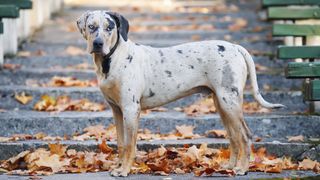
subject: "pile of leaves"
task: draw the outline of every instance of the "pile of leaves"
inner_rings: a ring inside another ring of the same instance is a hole
[[[48,175],[56,173],[77,173],[90,172],[107,171],[112,170],[115,166],[118,156],[114,150],[106,144],[106,140],[98,145],[98,152],[78,151],[59,144],[49,144],[49,150],[42,148],[37,149],[33,151],[24,151],[16,156],[2,162],[0,167],[9,174],[28,175]],[[181,174],[188,173],[193,173],[197,176],[206,175],[211,175],[214,173],[219,173],[231,176],[235,175],[234,171],[221,168],[228,162],[230,154],[229,149],[216,149],[208,148],[206,144],[201,144],[200,147],[186,145],[182,148],[168,147],[162,147],[147,152],[138,150],[136,159],[130,173],[135,173],[167,175],[171,173]],[[290,158],[277,158],[273,156],[267,156],[265,148],[261,148],[256,151],[252,151],[250,162],[250,171],[257,171],[275,173],[279,173],[285,170],[312,170],[318,173],[320,172],[320,165],[317,161],[313,161],[309,159],[305,159],[298,163],[292,162]]]
[[[196,116],[205,114],[209,114],[216,113],[217,111],[216,107],[215,107],[213,98],[210,96],[206,98],[204,98],[193,104],[189,106],[182,108],[175,108],[175,110],[180,111],[185,113],[189,116]],[[250,113],[248,114],[257,113],[269,113],[270,111],[271,110],[262,107],[256,102],[244,102],[243,105],[243,109],[245,113]]]
[[[104,104],[96,103],[92,102],[87,99],[73,100],[70,97],[66,96],[59,96],[56,98],[52,97],[48,95],[44,95],[40,98],[42,99],[34,105],[34,110],[41,111],[54,111],[58,112],[67,111],[102,111],[106,109],[106,107]]]
[[[96,79],[90,80],[80,80],[74,77],[64,77],[54,76],[49,82],[41,85],[41,86],[46,87],[96,87],[97,85],[97,81]]]

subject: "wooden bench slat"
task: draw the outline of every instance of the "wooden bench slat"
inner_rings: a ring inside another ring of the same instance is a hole
[[[274,20],[279,19],[283,20],[286,19],[294,20],[299,19],[320,19],[320,7],[302,8],[297,8],[279,7],[271,7],[267,9],[268,19]]]
[[[289,62],[285,70],[285,74],[286,78],[316,78],[320,77],[320,62]]]
[[[30,0],[0,0],[0,5],[14,5],[20,8],[21,9],[32,9],[32,1]]]
[[[19,10],[17,6],[11,5],[0,5],[0,18],[15,18],[19,17]]]
[[[293,59],[300,58],[305,59],[316,58],[320,58],[320,46],[279,46],[278,48],[278,52],[277,54],[278,58],[283,59]]]
[[[272,32],[273,36],[319,36],[320,34],[320,25],[305,25],[287,24],[274,24],[272,28]]]
[[[304,99],[307,101],[319,101],[320,99],[320,80],[314,80],[310,81],[311,82],[305,84],[304,87]]]
[[[320,5],[320,1],[318,0],[262,0],[262,3],[263,7],[274,6],[279,6],[296,5]]]

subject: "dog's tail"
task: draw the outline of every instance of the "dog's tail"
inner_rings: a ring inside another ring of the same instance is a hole
[[[259,104],[266,108],[278,108],[287,107],[281,104],[273,104],[266,101],[264,99],[260,93],[259,90],[258,86],[256,73],[254,61],[253,61],[252,57],[246,49],[241,46],[237,45],[239,51],[242,55],[244,58],[246,62],[249,73],[250,78],[252,87],[253,94],[254,98],[258,101]]]

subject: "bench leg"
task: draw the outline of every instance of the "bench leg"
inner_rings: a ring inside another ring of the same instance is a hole
[[[32,28],[32,32],[33,31],[41,27],[41,26],[44,21],[44,17],[42,7],[43,9],[43,0],[32,0],[33,6],[32,10],[31,11],[30,20]]]
[[[4,58],[3,43],[3,34],[0,34],[0,70],[1,68],[4,63]]]
[[[20,10],[20,17],[18,19],[18,31],[19,29],[18,35],[19,41],[24,40],[31,34],[31,30],[30,17],[30,13],[32,13],[28,10]]]
[[[4,29],[3,39],[4,47],[4,54],[10,54],[12,55],[17,53],[18,47],[18,40],[17,19],[13,19],[5,18],[3,19]]]

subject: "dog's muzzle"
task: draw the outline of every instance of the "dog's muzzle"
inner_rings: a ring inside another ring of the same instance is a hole
[[[93,42],[93,48],[91,53],[102,53],[103,47],[104,44],[102,39],[100,38],[96,38]]]

